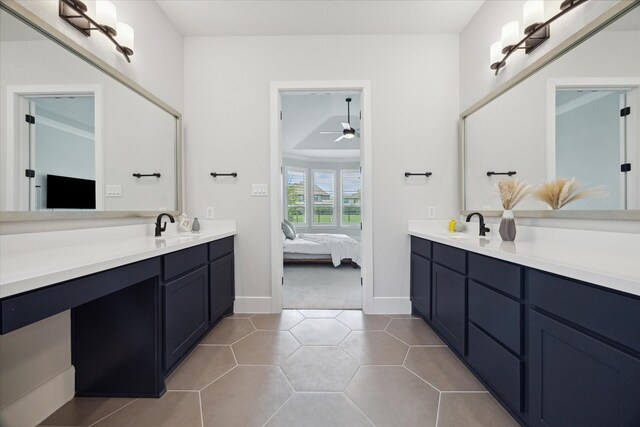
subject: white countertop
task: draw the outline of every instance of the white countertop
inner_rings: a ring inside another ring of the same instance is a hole
[[[0,299],[46,286],[162,255],[237,234],[235,221],[202,221],[202,230],[197,233],[179,233],[169,224],[168,231],[159,238],[153,237],[153,225],[140,225],[82,230],[63,231],[0,236]]]
[[[464,233],[447,233],[446,221],[409,221],[408,233],[411,235],[480,254],[613,289],[635,295],[640,295],[640,235],[631,233],[619,233],[517,226],[518,233],[514,242],[503,242],[497,233],[498,224],[488,224],[492,230],[486,238],[479,237],[477,223],[467,224],[469,230]]]

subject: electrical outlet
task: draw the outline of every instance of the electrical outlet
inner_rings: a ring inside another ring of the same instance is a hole
[[[431,219],[435,218],[436,214],[436,208],[433,206],[429,206],[427,211],[427,215],[429,219]]]
[[[213,220],[214,218],[214,207],[206,207],[206,219]]]

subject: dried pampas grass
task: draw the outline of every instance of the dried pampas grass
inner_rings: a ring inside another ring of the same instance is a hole
[[[575,178],[562,178],[552,181],[546,182],[533,191],[533,197],[545,203],[555,210],[559,209],[571,202],[582,199],[594,197],[606,197],[607,195],[603,187],[597,187],[585,189],[581,189],[579,184]]]
[[[514,180],[501,180],[496,184],[498,193],[501,199],[503,208],[506,210],[511,210],[525,197],[532,192],[531,186],[516,179]]]

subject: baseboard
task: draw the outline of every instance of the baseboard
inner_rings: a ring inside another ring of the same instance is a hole
[[[409,297],[373,297],[373,310],[372,314],[411,314],[411,303]]]
[[[37,425],[74,397],[75,391],[75,368],[72,366],[19,399],[11,403],[0,411],[0,426],[25,427],[31,427]]]
[[[234,305],[234,313],[269,313],[273,310],[271,306],[272,298],[271,297],[236,297]]]

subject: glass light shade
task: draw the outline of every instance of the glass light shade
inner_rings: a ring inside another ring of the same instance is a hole
[[[96,3],[96,20],[100,25],[108,27],[115,30],[117,26],[117,13],[115,5],[109,1],[103,0],[98,0]]]
[[[519,22],[517,21],[512,21],[505,24],[502,28],[501,34],[502,44],[503,48],[514,45],[518,43],[520,39]]]
[[[134,50],[134,31],[132,27],[127,24],[123,23],[118,23],[116,28],[117,32],[117,40],[120,45],[129,49]]]
[[[346,139],[350,139],[354,138],[355,135],[351,133],[346,133],[348,134],[344,134],[344,136]]]
[[[490,64],[498,63],[501,62],[503,56],[502,55],[502,42],[499,40],[495,42],[490,46]]]
[[[524,3],[523,10],[523,25],[526,33],[527,29],[532,30],[531,26],[544,22],[544,2],[541,0],[529,0]]]

